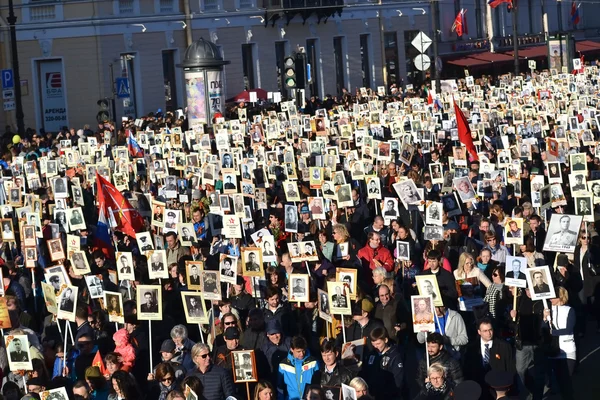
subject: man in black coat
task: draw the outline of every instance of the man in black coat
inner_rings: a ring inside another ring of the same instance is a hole
[[[362,375],[369,387],[370,394],[376,399],[397,400],[408,398],[404,392],[406,388],[404,385],[404,354],[397,345],[392,344],[385,328],[381,326],[373,330],[370,334],[369,339],[373,346],[373,350],[366,356],[362,366],[361,377]]]
[[[478,323],[478,328],[479,340],[475,340],[467,348],[464,359],[464,375],[466,379],[473,380],[480,384],[483,389],[483,399],[490,398],[489,386],[485,383],[485,376],[489,371],[494,370],[516,373],[513,350],[509,344],[503,340],[498,338],[494,338],[494,332],[492,326],[492,321],[488,318],[482,318]]]
[[[444,306],[445,306],[451,309],[456,309],[457,307],[458,294],[456,288],[455,280],[453,274],[442,268],[442,261],[441,253],[437,250],[433,249],[427,254],[428,266],[430,268],[424,271],[419,275],[435,275],[437,280],[438,286],[440,290]]]
[[[341,384],[347,384],[353,379],[354,375],[349,369],[343,366],[341,362],[338,362],[339,352],[338,348],[336,348],[332,340],[324,340],[320,347],[323,363],[323,368],[321,372],[320,383],[323,386],[341,386]]]
[[[347,328],[345,328],[346,333],[345,334],[346,342],[349,342],[366,337],[366,341],[368,352],[365,348],[364,356],[373,349],[370,338],[370,335],[373,330],[377,328],[385,328],[382,321],[370,317],[371,312],[374,310],[374,304],[368,299],[366,298],[355,304],[352,311],[354,322]],[[344,336],[341,332],[336,339],[336,345],[341,348],[344,340]]]
[[[443,365],[446,369],[446,377],[458,386],[463,380],[463,373],[459,361],[452,357],[453,356],[444,349],[444,337],[439,333],[436,332],[428,334],[427,338],[427,351],[429,355],[429,365],[436,363]],[[422,359],[419,364],[418,376],[417,381],[422,390],[425,386],[425,380],[427,377],[427,359]]]

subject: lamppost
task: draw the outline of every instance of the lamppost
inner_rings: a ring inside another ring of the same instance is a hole
[[[518,42],[518,34],[517,23],[518,19],[517,16],[517,0],[513,0],[512,5],[512,17],[513,33],[512,31],[513,37],[513,42],[514,64],[514,70],[515,76],[519,76],[519,64],[518,47],[519,49]]]
[[[9,0],[9,15],[7,20],[10,26],[11,48],[12,63],[14,86],[16,105],[16,110],[17,128],[19,135],[23,135],[25,131],[24,124],[24,116],[21,98],[21,91],[19,67],[18,54],[16,35],[16,23],[17,19],[14,12],[13,0]]]

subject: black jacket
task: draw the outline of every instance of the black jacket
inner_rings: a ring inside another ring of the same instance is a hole
[[[516,364],[513,353],[512,347],[506,342],[499,338],[494,338],[490,351],[490,356],[489,365],[486,369],[483,364],[483,356],[481,352],[481,341],[478,337],[468,346],[464,358],[464,375],[465,379],[474,380],[483,387],[487,387],[485,380],[485,375],[491,370],[495,370],[514,373],[516,372]]]
[[[513,322],[511,317],[508,322],[508,325],[515,333],[518,340],[524,345],[538,345],[542,344],[542,334],[544,305],[542,301],[534,301],[525,294],[523,290],[520,290],[521,294],[517,297],[517,319]]]
[[[265,325],[269,324],[269,321],[274,320],[278,320],[285,336],[292,337],[295,335],[297,328],[290,309],[287,305],[281,305],[273,312],[267,308],[263,309]]]
[[[402,398],[402,394],[404,377],[404,355],[398,346],[392,345],[385,354],[381,354],[376,350],[369,353],[366,357],[362,368],[361,375],[368,384],[370,393],[375,399],[398,400]]]
[[[430,268],[424,271],[419,275],[436,275],[438,284],[441,294],[443,302],[445,307],[450,308],[456,310],[457,306],[458,294],[456,289],[456,285],[455,280],[453,274],[444,269],[440,266],[437,274],[433,274]]]
[[[383,322],[377,319],[371,318],[367,324],[363,328],[355,321],[347,328],[345,328],[346,333],[345,337],[347,342],[353,341],[365,337],[367,338],[366,342],[368,349],[363,354],[363,356],[373,349],[371,343],[370,337],[370,333],[376,328],[380,327],[384,327]],[[336,345],[339,349],[343,346],[344,339],[343,333],[339,333],[336,339]]]
[[[463,372],[459,361],[453,358],[446,350],[442,349],[437,357],[430,357],[430,365],[434,363],[439,363],[446,368],[447,376],[452,382],[458,385],[463,381]],[[427,363],[426,359],[420,360],[417,380],[419,385],[422,389],[425,384],[425,380],[427,377]]]
[[[341,386],[342,383],[348,385],[350,381],[354,378],[354,374],[347,368],[342,365],[338,362],[331,373],[326,372],[324,365],[321,371],[320,382],[321,386]]]

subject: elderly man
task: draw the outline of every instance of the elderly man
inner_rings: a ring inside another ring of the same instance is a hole
[[[406,305],[402,296],[398,298],[392,298],[390,290],[387,285],[380,285],[378,291],[379,302],[376,304],[374,317],[382,321],[389,334],[393,336],[400,334],[400,332],[406,329],[410,320],[410,313]]]
[[[232,379],[232,373],[217,365],[214,365],[211,360],[209,347],[205,344],[199,343],[193,346],[191,353],[192,359],[197,368],[189,371],[187,375],[196,377],[201,381],[203,389],[202,397],[207,400],[222,400],[230,396],[234,396],[236,391]]]

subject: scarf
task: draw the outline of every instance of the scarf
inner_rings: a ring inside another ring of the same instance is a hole
[[[176,385],[175,386],[175,381],[172,381],[171,385],[169,386],[164,385],[162,382],[159,384],[161,391],[158,400],[166,400],[167,397],[169,393],[175,389]]]
[[[426,391],[429,393],[433,393],[438,394],[445,393],[447,388],[447,383],[445,380],[444,382],[439,388],[435,388],[431,383],[432,382],[427,382],[425,385]]]

